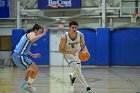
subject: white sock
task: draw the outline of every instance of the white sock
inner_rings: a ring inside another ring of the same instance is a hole
[[[32,79],[30,76],[28,82],[30,84],[32,84],[33,83],[35,79]]]

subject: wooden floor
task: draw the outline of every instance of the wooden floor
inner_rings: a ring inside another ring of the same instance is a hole
[[[92,68],[83,68],[82,71],[85,78],[87,82],[91,87],[93,91],[93,93],[140,93],[140,68],[100,68],[94,67]],[[34,83],[33,85],[37,88],[37,91],[34,93],[86,93],[85,89],[81,83],[76,78],[76,82],[74,86],[74,87],[70,85],[69,74],[72,70],[68,67],[38,67],[40,68],[40,72],[37,79]],[[28,93],[28,92],[20,88],[20,83],[22,82],[24,75],[24,71],[18,70],[20,69],[16,68],[4,67],[6,68],[0,67],[0,93]]]

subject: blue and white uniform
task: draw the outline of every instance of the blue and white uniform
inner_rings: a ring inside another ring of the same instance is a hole
[[[32,60],[28,57],[29,51],[30,53],[30,48],[32,44],[27,37],[27,34],[23,35],[19,42],[16,46],[14,50],[13,56],[13,60],[16,65],[20,68],[22,69],[26,69],[32,64]]]
[[[77,31],[77,36],[74,40],[70,38],[69,33],[67,32],[64,34],[66,38],[66,41],[65,50],[69,51],[80,51],[81,50],[80,39],[83,34],[81,32]],[[66,59],[66,60],[69,64],[74,61],[78,63],[79,65],[81,63],[80,58],[79,60],[78,54],[74,56],[75,55],[69,54],[64,54],[64,55]],[[79,53],[80,52],[78,52],[78,53]]]

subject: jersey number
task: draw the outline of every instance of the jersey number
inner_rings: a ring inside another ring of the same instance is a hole
[[[71,47],[74,48],[74,44],[71,44]]]

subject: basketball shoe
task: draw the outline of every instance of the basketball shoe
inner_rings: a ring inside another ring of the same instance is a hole
[[[93,93],[90,87],[87,87],[86,91],[87,89],[87,93]]]
[[[70,75],[70,80],[71,86],[73,86],[75,81],[76,77],[72,77],[72,73],[70,73],[69,77]]]
[[[22,82],[21,87],[22,88],[25,90],[26,90],[32,93],[36,91],[36,88],[31,86],[31,85],[28,84],[28,82]]]

